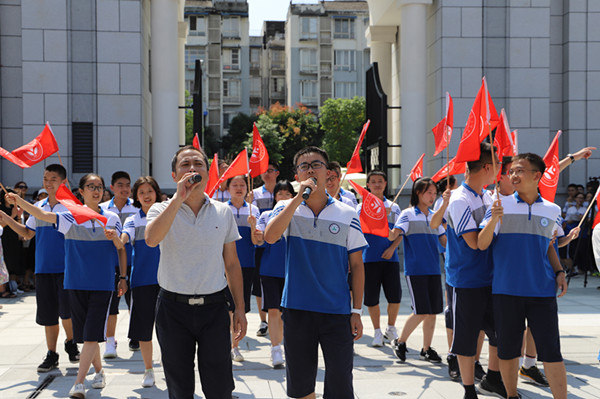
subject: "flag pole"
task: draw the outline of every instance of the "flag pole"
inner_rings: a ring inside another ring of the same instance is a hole
[[[410,178],[410,175],[407,175],[407,177],[403,184],[397,193],[392,202],[394,202],[395,203],[399,196],[402,191]]]
[[[449,161],[450,163],[449,154],[449,144],[447,126],[445,122],[444,127],[445,127],[446,141],[446,145],[447,165],[447,169],[448,173],[447,178],[447,189],[450,189],[450,178]]]
[[[335,194],[333,196],[334,199],[336,199],[338,195],[339,191],[340,193],[341,186],[345,179],[347,174],[347,168],[346,171],[341,179],[337,189],[336,190]]]
[[[582,217],[577,227],[580,228],[587,216],[591,208],[596,202],[597,197],[599,192],[600,192],[600,188],[599,190],[596,190],[596,192],[592,200],[588,206],[585,213]]]
[[[5,194],[9,194],[8,193],[6,189],[2,183],[0,181],[0,186],[5,193]]]
[[[57,150],[57,154],[59,161],[60,165],[64,167],[60,154],[59,150],[58,152]],[[67,187],[70,188],[68,189],[72,191],[68,178],[66,179]],[[65,169],[66,171],[66,168]]]

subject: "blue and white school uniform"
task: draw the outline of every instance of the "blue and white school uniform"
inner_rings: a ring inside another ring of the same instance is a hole
[[[288,372],[287,392],[290,397],[300,397],[314,391],[315,379],[318,361],[318,346],[322,346],[328,377],[324,390],[324,397],[353,397],[352,380],[353,348],[353,337],[349,328],[351,308],[351,298],[347,279],[349,255],[362,250],[368,246],[361,229],[359,218],[355,210],[327,195],[327,203],[317,216],[304,201],[297,207],[283,236],[287,241],[284,291],[282,300],[284,327],[285,352]],[[278,202],[271,215],[270,223],[293,199]]]
[[[56,225],[35,218],[31,216],[27,219],[26,227],[35,232],[35,252],[36,260],[35,264],[36,284],[36,323],[40,325],[49,326],[57,325],[59,317],[64,320],[70,318],[69,294],[64,289],[65,253],[64,235],[56,231]],[[53,207],[49,205],[48,198],[36,203],[35,206],[45,211],[52,212],[67,212],[67,208],[58,202]]]
[[[57,229],[65,238],[65,265],[64,288],[69,290],[74,339],[78,344],[85,341],[100,342],[105,341],[105,329],[112,295],[114,288],[114,265],[118,263],[118,254],[113,242],[107,239],[104,233],[102,225],[95,221],[87,221],[78,225],[70,212],[61,212],[57,214]],[[119,217],[112,212],[100,209],[102,215],[108,219],[106,227],[116,230],[120,236],[122,228]]]
[[[262,304],[263,310],[274,309],[280,309],[285,279],[285,260],[287,243],[284,237],[273,244],[264,243],[262,247],[264,248],[261,258],[260,276],[262,295]],[[272,211],[268,210],[261,214],[256,227],[258,231],[264,232]]]
[[[232,203],[229,199],[228,204],[233,214],[238,227],[238,231],[242,238],[236,242],[237,254],[241,265],[244,283],[244,294],[246,313],[250,312],[250,299],[251,295],[255,264],[255,246],[252,242],[251,235],[251,227],[247,220],[251,212],[254,217],[258,220],[260,216],[259,209],[255,206],[250,207],[248,203],[244,201],[242,206],[238,209]]]
[[[438,250],[439,237],[444,235],[445,231],[442,225],[435,229],[430,227],[430,219],[434,213],[431,209],[427,216],[417,207],[411,207],[404,210],[394,228],[400,229],[403,236],[404,254],[404,270],[412,302],[412,306],[414,314],[437,314],[442,312],[443,306],[443,299],[441,283],[441,274]]]
[[[539,195],[531,205],[523,201],[515,191],[514,195],[504,198],[502,203],[504,211],[502,222],[498,222],[494,230],[494,237],[490,246],[494,264],[494,271],[492,289],[498,337],[498,354],[501,359],[512,359],[520,356],[520,346],[511,341],[522,335],[526,319],[535,339],[539,360],[549,362],[557,362],[561,361],[556,298],[556,276],[548,256],[551,240],[561,221],[561,210],[559,206],[544,199]],[[490,209],[479,227],[484,228],[492,218]]]
[[[273,210],[274,197],[272,192],[268,191],[264,185],[253,190],[253,200],[252,205],[258,207],[260,214],[268,210]]]
[[[130,216],[136,213],[140,209],[133,205],[133,200],[129,197],[122,209],[118,209],[115,205],[114,198],[99,205],[101,209],[112,212],[118,215],[121,222],[121,226],[124,226],[125,220]],[[115,266],[115,275],[114,279],[115,289],[111,304],[110,314],[115,315],[119,313],[118,306],[119,308],[120,297],[118,297],[118,285],[120,272],[118,262]],[[132,247],[131,243],[124,244],[127,255],[127,274],[130,280],[131,278]],[[128,290],[124,297],[129,308],[130,303],[129,299],[130,299],[131,292]],[[129,281],[127,286],[130,287]]]
[[[218,187],[212,197],[212,199],[225,203],[231,199],[231,196],[228,190],[221,191]]]
[[[457,189],[452,192],[445,218],[447,222],[447,240],[445,264],[448,302],[448,307],[453,311],[450,318],[454,332],[451,353],[464,356],[474,356],[477,348],[477,339],[481,330],[485,331],[491,345],[496,347],[496,337],[494,324],[491,287],[492,283],[493,267],[490,249],[483,251],[469,247],[463,237],[466,232],[479,232],[479,226],[488,208],[492,203],[492,199],[484,189],[480,194],[476,192],[464,182]]]
[[[127,218],[124,225],[123,232],[127,234],[133,247],[131,278],[130,282],[131,290],[131,306],[129,330],[128,337],[133,340],[144,341],[151,341],[153,332],[157,297],[160,289],[157,279],[157,275],[160,256],[160,250],[158,246],[153,248],[148,246],[145,241],[146,215],[140,208],[136,213]]]
[[[359,204],[358,203],[356,196],[350,191],[348,191],[340,187],[340,192],[339,194],[343,197],[347,198],[352,204],[355,209],[356,209]]]
[[[364,304],[368,307],[375,306],[379,304],[380,291],[382,286],[388,303],[400,303],[402,294],[400,280],[400,270],[398,253],[396,249],[391,258],[387,259],[382,258],[383,252],[389,248],[392,243],[387,237],[383,237],[371,234],[364,234],[366,240],[369,246],[362,252],[365,271]],[[386,198],[384,198],[384,207],[391,210],[387,216],[388,226],[391,230],[397,221],[401,212],[399,206]],[[359,216],[362,211],[362,203],[357,206],[357,212]]]

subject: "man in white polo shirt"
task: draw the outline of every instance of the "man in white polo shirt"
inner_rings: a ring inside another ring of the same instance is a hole
[[[245,318],[241,268],[237,256],[235,242],[240,238],[233,214],[227,205],[211,199],[204,192],[208,176],[207,168],[208,160],[204,152],[187,145],[176,153],[172,162],[172,176],[177,185],[177,191],[169,201],[154,204],[148,211],[145,238],[148,246],[154,247],[160,244],[161,255],[158,272],[158,282],[161,288],[157,302],[156,327],[169,396],[174,399],[194,397],[194,359],[197,347],[198,368],[203,391],[206,398],[230,398],[234,387],[230,349],[230,321],[224,290],[229,285],[235,304],[233,319],[235,339],[239,340],[245,335],[247,323]],[[200,182],[191,184],[189,178],[198,174],[203,178]]]
[[[481,231],[478,237],[478,246],[482,251],[491,248],[494,267],[492,288],[494,312],[497,330],[498,352],[500,368],[509,399],[519,397],[517,393],[518,359],[521,353],[521,344],[526,321],[531,330],[540,360],[544,362],[544,369],[554,398],[567,399],[566,371],[560,349],[556,294],[557,285],[561,289],[560,297],[568,291],[565,274],[551,241],[560,221],[561,211],[560,207],[542,198],[538,191],[538,184],[545,170],[545,162],[537,154],[527,153],[515,156],[508,173],[516,192],[512,195],[496,201],[487,212],[480,226]]]

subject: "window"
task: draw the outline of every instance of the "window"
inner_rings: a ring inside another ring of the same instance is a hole
[[[318,67],[317,64],[317,53],[316,49],[300,49],[300,70],[303,72],[317,72]]]
[[[317,81],[301,81],[301,103],[308,105],[316,105],[317,101]]]
[[[93,160],[94,145],[93,132],[93,122],[72,122],[72,173],[86,173],[94,171]]]
[[[283,50],[271,50],[271,68],[278,69],[284,69],[284,60],[285,54]]]
[[[334,18],[334,38],[343,38],[350,39],[354,38],[354,20],[349,18]]]
[[[334,50],[334,70],[341,71],[355,71],[355,51],[351,50]]]
[[[253,96],[260,96],[261,94],[261,78],[259,77],[251,77],[250,80],[250,95]]]
[[[205,36],[206,34],[206,21],[204,17],[202,16],[195,16],[191,15],[193,16],[189,16],[189,34],[192,36]]]
[[[240,80],[223,80],[223,97],[225,102],[240,102],[241,94],[240,96],[241,90],[241,84]]]
[[[250,67],[253,68],[259,68],[260,66],[260,62],[261,48],[251,48],[250,51]]]
[[[223,129],[228,130],[230,126],[231,113],[223,113]]]
[[[223,71],[238,71],[240,68],[240,57],[239,59],[240,49],[238,48],[223,49]]]
[[[205,49],[202,47],[186,47],[185,52],[185,61],[187,69],[194,70],[195,66],[195,60],[198,59],[205,62]]]
[[[224,17],[222,27],[222,36],[230,38],[240,38],[239,27],[239,17]]]
[[[283,93],[284,91],[284,87],[285,79],[283,78],[273,78],[272,81],[272,92],[275,93]]]
[[[303,40],[317,39],[317,17],[300,17],[301,30],[300,39]]]
[[[356,94],[356,82],[335,82],[334,87],[334,98],[353,98]]]

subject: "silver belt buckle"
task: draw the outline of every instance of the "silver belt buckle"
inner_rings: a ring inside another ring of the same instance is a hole
[[[190,298],[188,303],[190,304],[188,305],[203,305],[204,303],[204,297],[199,297],[197,298],[193,297],[195,298]]]

